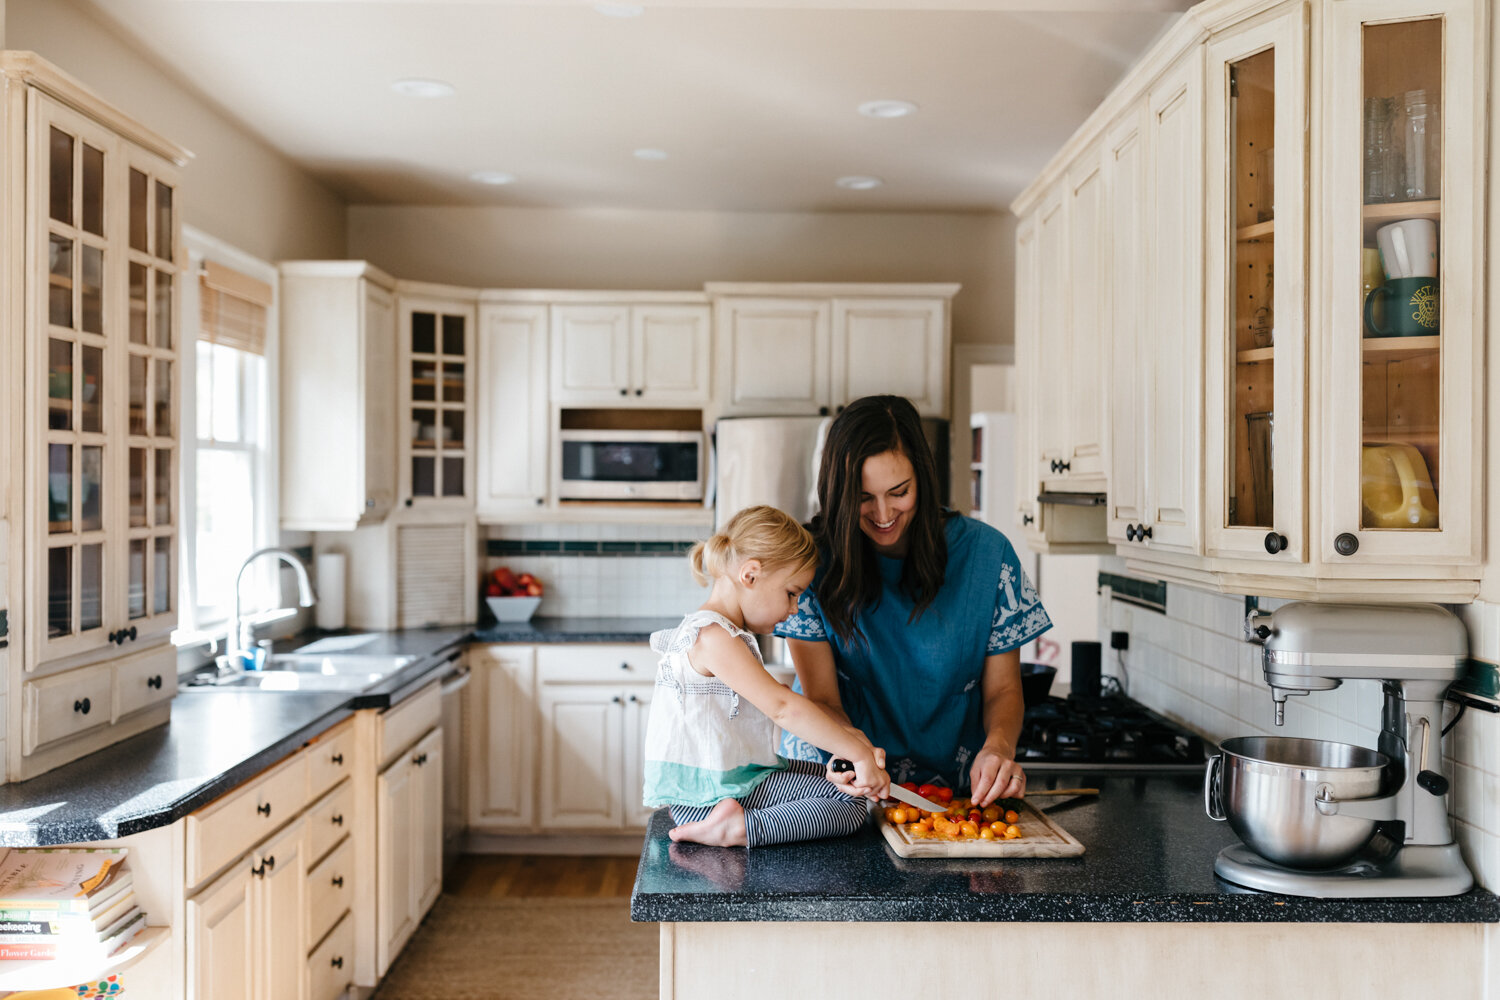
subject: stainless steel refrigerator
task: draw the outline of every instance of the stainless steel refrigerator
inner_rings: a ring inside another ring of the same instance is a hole
[[[740,417],[720,419],[715,426],[714,466],[715,470],[714,497],[716,531],[738,510],[757,504],[768,504],[784,510],[806,523],[817,510],[816,484],[822,446],[833,417]],[[926,417],[923,421],[924,431],[938,464],[939,501],[947,504],[951,474],[949,468],[948,421]]]

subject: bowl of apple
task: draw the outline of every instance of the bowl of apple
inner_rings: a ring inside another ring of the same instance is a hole
[[[500,566],[488,575],[485,586],[486,603],[497,622],[510,623],[527,621],[533,616],[540,604],[544,590],[542,584],[529,572],[515,574],[508,567]]]

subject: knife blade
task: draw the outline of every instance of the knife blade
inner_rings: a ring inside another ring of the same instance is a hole
[[[898,800],[928,812],[943,814],[947,813],[947,806],[925,798],[893,782],[889,788],[889,795]],[[845,772],[854,770],[853,762],[840,758],[834,758],[831,763],[831,769],[835,772]]]

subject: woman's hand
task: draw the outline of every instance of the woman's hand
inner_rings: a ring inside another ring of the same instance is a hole
[[[1024,798],[1026,777],[1022,768],[1012,757],[998,748],[987,743],[977,754],[971,766],[970,783],[973,801],[977,807],[982,808],[1001,798]]]

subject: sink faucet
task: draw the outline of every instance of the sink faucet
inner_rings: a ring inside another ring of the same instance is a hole
[[[226,648],[226,660],[235,668],[243,668],[245,654],[253,650],[253,625],[243,616],[242,605],[241,584],[246,571],[257,558],[266,555],[273,555],[293,568],[298,580],[300,607],[311,607],[315,602],[316,598],[305,564],[292,552],[284,548],[268,547],[252,552],[243,562],[236,577],[235,588],[235,609],[232,640],[234,644],[233,648]],[[230,639],[226,639],[226,647],[230,646]]]

